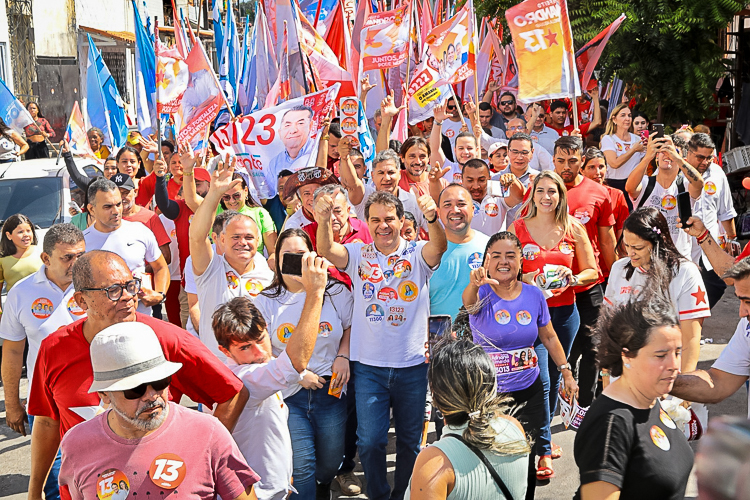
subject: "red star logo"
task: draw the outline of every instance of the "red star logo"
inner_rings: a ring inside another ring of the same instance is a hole
[[[698,305],[702,303],[707,303],[706,299],[705,298],[706,293],[699,287],[697,292],[691,294],[696,300],[696,305]]]
[[[553,33],[549,28],[548,31],[546,35],[544,35],[544,38],[547,39],[548,45],[549,46],[555,45],[559,45],[557,39],[557,33]]]

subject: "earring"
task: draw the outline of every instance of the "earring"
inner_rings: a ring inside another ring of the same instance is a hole
[[[627,363],[624,363],[624,367],[628,368],[629,370],[631,367],[631,365]]]

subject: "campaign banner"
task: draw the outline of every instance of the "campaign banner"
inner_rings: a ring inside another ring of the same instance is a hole
[[[434,28],[426,38],[426,45],[429,51],[429,64],[437,71],[441,78],[440,83],[454,84],[462,81],[473,75],[476,70],[476,53],[478,49],[475,34],[473,1],[468,1],[464,7],[452,18]]]
[[[433,116],[433,111],[435,107],[446,99],[450,94],[450,87],[446,84],[439,84],[440,76],[429,60],[429,48],[425,46],[422,60],[411,78],[407,89],[408,107],[408,121],[411,126]]]
[[[362,71],[377,69],[385,69],[399,66],[406,61],[408,51],[410,7],[410,2],[400,8],[389,11],[371,14],[367,16],[360,34],[361,45]]]
[[[166,113],[170,114],[175,112],[179,109],[182,97],[188,85],[189,75],[188,66],[176,46],[169,48],[160,41],[156,40],[156,55],[157,59],[156,70],[156,83],[157,111],[160,113]]]
[[[189,78],[187,86],[182,96],[181,105],[178,109],[176,121],[179,125],[178,143],[190,141],[198,135],[204,133],[209,124],[216,118],[222,106],[226,104],[222,91],[201,43],[194,44],[186,61],[189,73]]]
[[[70,116],[64,138],[69,143],[69,147],[72,155],[92,159],[100,164],[104,164],[93,152],[89,144],[84,121],[78,102],[75,100],[73,109]]]
[[[580,85],[573,57],[574,53],[571,28],[565,0],[527,0],[505,11],[515,48],[515,53],[518,72],[518,100],[524,102],[580,96]]]
[[[336,84],[321,91],[286,101],[280,105],[261,110],[239,118],[219,128],[209,138],[221,155],[229,154],[237,157],[237,168],[246,171],[259,199],[267,199],[274,197],[278,192],[278,173],[285,169],[294,172],[316,164],[320,133],[323,127],[323,121],[333,108],[340,86]]]

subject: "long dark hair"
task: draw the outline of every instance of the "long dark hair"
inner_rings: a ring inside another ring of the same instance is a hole
[[[37,114],[38,118],[45,118],[43,114],[42,113],[41,107],[39,106],[38,102],[29,102],[28,104],[27,102],[26,109],[28,110],[30,105],[34,104],[37,108]]]
[[[257,207],[257,206],[252,198],[249,193],[248,187],[246,182],[243,176],[238,173],[233,173],[232,180],[241,179],[241,185],[242,189],[248,190],[248,193],[245,201],[245,205],[249,207]],[[227,210],[226,203],[222,200],[220,200],[220,204],[223,210]]]
[[[33,237],[32,241],[32,245],[37,245],[38,241],[33,222],[27,217],[27,216],[20,214],[15,214],[6,219],[2,226],[2,234],[0,237],[0,257],[4,257],[14,255],[17,251],[15,244],[8,238],[7,233],[12,233],[20,224],[28,224],[31,229]]]
[[[10,140],[13,140],[11,133],[13,132],[11,128],[6,124],[2,118],[0,118],[0,135]]]
[[[654,207],[643,207],[631,213],[624,223],[623,229],[652,244],[652,261],[659,261],[667,268],[667,279],[666,284],[668,289],[669,282],[679,273],[681,261],[685,259],[677,249],[672,239],[667,221],[661,211]],[[626,267],[626,279],[630,280],[635,269],[629,262]]]

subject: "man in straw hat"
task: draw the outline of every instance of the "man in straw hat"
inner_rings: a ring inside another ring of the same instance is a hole
[[[90,344],[90,356],[93,369],[93,382],[87,392],[97,394],[110,410],[72,428],[61,442],[62,460],[60,479],[61,497],[73,499],[110,498],[124,499],[132,495],[153,496],[175,494],[197,498],[215,498],[217,494],[226,499],[256,499],[253,486],[260,478],[247,464],[228,431],[217,419],[170,402],[168,391],[173,376],[183,365],[166,360],[158,337],[152,328],[140,322],[115,324],[100,331]]]

